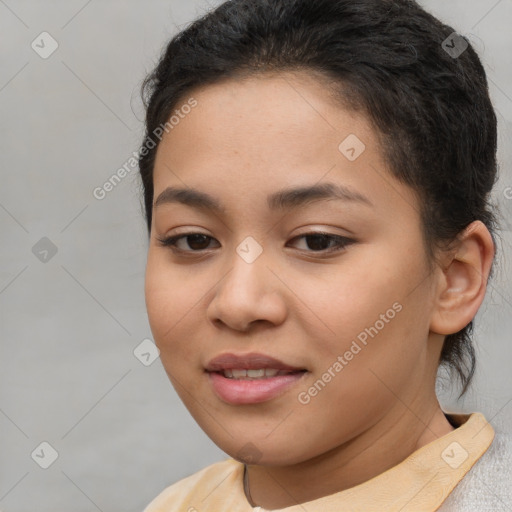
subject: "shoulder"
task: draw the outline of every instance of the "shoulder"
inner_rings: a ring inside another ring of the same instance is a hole
[[[494,439],[488,449],[480,458],[447,498],[439,512],[461,512],[477,510],[483,512],[501,510],[506,506],[512,503],[512,435],[501,431],[496,431]]]
[[[191,511],[200,510],[200,502],[215,490],[221,483],[228,486],[233,485],[242,480],[243,465],[232,458],[227,460],[215,463],[175,483],[167,488],[152,501],[144,510],[144,512],[158,512]]]

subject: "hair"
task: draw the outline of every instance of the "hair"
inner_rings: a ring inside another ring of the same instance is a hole
[[[154,131],[167,122],[173,111],[193,90],[227,80],[239,80],[262,73],[307,72],[322,80],[342,106],[364,114],[376,131],[381,149],[392,175],[415,191],[419,199],[426,251],[429,263],[434,261],[437,248],[448,248],[469,224],[477,219],[483,222],[495,240],[496,219],[489,198],[497,177],[497,120],[489,95],[486,74],[477,54],[469,42],[460,35],[457,41],[467,47],[459,56],[449,55],[446,45],[455,31],[428,13],[412,0],[231,0],[223,3],[193,22],[170,40],[154,70],[143,81],[142,95],[146,112],[146,131],[139,159],[147,227],[151,231],[153,194],[153,170],[158,144],[151,144]],[[476,367],[476,359],[471,337],[474,325],[471,321],[463,330],[445,337],[439,363],[456,374],[462,386],[460,397],[467,391]]]

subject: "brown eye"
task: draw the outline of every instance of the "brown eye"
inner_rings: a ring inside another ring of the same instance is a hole
[[[355,241],[345,237],[328,233],[318,232],[311,232],[298,236],[292,240],[298,240],[302,239],[307,240],[306,245],[309,250],[308,252],[328,252],[326,253],[340,251]]]
[[[180,235],[166,238],[162,239],[158,238],[160,245],[166,247],[171,247],[171,249],[180,252],[198,252],[207,249],[210,242],[213,238],[203,234],[199,233],[187,233]],[[177,245],[182,239],[186,239],[186,244],[191,249],[191,251]]]

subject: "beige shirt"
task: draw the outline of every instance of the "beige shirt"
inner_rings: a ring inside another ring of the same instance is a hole
[[[438,510],[450,493],[492,443],[495,434],[493,428],[480,412],[469,414],[452,414],[446,413],[452,423],[458,426],[455,430],[418,449],[399,464],[363,483],[340,492],[298,505],[287,507],[276,512],[430,512]],[[214,464],[168,487],[143,512],[267,512],[262,507],[251,507],[245,495],[243,482],[244,465],[233,458]]]

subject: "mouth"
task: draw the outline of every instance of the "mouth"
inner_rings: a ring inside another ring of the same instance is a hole
[[[281,370],[273,368],[262,368],[260,369],[226,369],[220,372],[215,372],[222,374],[225,378],[241,380],[257,380],[266,379],[278,376],[288,375],[292,374],[305,372],[307,370],[297,370],[293,371],[287,370]]]
[[[210,382],[214,391],[221,400],[232,405],[253,404],[269,401],[283,394],[296,384],[308,371],[302,368],[292,366],[266,355],[253,353],[243,355],[223,354],[211,360],[205,369],[209,377]]]

